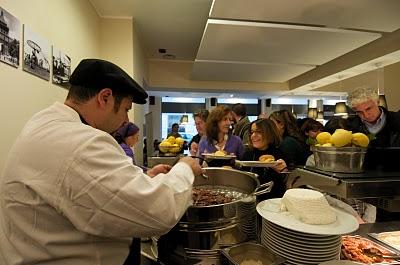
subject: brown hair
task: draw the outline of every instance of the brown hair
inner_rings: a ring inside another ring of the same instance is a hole
[[[316,130],[323,131],[323,126],[320,122],[310,118],[302,125],[300,131],[304,134],[302,135],[306,135],[306,132],[308,132],[312,130]]]
[[[253,124],[255,124],[257,128],[261,130],[262,138],[265,139],[269,147],[270,146],[272,145],[278,148],[282,141],[282,139],[279,133],[278,129],[273,121],[269,119],[265,119],[261,118],[256,120],[251,123],[250,128],[251,128]],[[255,148],[253,146],[250,138],[252,134],[251,130],[249,136],[249,148],[251,149]]]
[[[218,123],[227,115],[232,111],[229,107],[222,105],[219,106],[215,107],[209,114],[206,123],[206,130],[207,140],[212,144],[214,140],[218,140],[218,134],[219,130]]]
[[[279,110],[281,111],[276,111],[271,114],[270,117],[279,123],[283,124],[284,126],[284,130],[283,137],[288,136],[290,136],[303,143],[304,143],[304,138],[300,132],[299,128],[297,127],[296,120],[292,114],[289,111],[285,110]]]

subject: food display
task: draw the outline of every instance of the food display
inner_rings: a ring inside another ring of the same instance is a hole
[[[342,129],[337,129],[332,135],[328,132],[323,132],[318,134],[316,138],[317,142],[316,146],[329,147],[367,147],[369,144],[369,140],[368,136],[362,133],[353,133],[350,131]]]
[[[205,206],[221,204],[230,202],[234,199],[231,197],[217,189],[197,188],[193,188],[192,196],[194,202],[194,206]]]
[[[391,255],[396,254],[382,246],[366,238],[359,236],[343,236],[342,238],[341,255],[341,259],[349,260],[354,261],[361,262],[365,264],[379,263],[388,262],[393,262],[393,259],[383,257],[383,255]]]
[[[274,162],[275,160],[274,156],[266,154],[267,155],[263,155],[259,157],[259,161],[262,162]]]
[[[382,242],[400,251],[400,231],[394,231],[390,232],[374,233],[369,234],[369,235]]]
[[[169,138],[163,140],[159,145],[159,150],[164,153],[174,153],[172,154],[178,153],[182,150],[184,143],[184,139],[180,137],[175,138],[174,136],[167,137]]]
[[[335,213],[331,206],[328,203],[326,199],[322,193],[317,191],[306,189],[294,188],[286,191],[282,198],[281,203],[281,209],[288,211],[292,214],[298,219],[302,222],[308,224],[329,224],[335,222],[337,218]]]

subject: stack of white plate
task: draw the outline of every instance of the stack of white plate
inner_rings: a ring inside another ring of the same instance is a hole
[[[287,264],[305,265],[318,264],[325,261],[339,259],[341,242],[341,235],[355,231],[358,227],[357,220],[351,215],[334,208],[333,209],[336,213],[337,218],[336,222],[326,225],[312,225],[303,223],[288,212],[282,212],[280,209],[280,199],[272,199],[260,202],[257,206],[257,212],[263,217],[262,224],[261,243],[272,251],[285,259]]]
[[[248,240],[255,240],[257,236],[257,229],[255,229],[257,226],[257,222],[256,201],[256,197],[254,196],[249,196],[244,199],[238,203],[239,216],[241,220],[239,227],[242,233],[246,235]]]

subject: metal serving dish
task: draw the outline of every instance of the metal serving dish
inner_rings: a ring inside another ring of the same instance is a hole
[[[232,247],[226,248],[222,250],[222,254],[225,258],[222,264],[239,265],[246,260],[261,261],[263,265],[273,265],[284,264],[285,260],[271,252],[270,250],[263,246],[259,244],[250,242],[246,242]]]
[[[314,147],[313,150],[316,168],[326,171],[345,173],[359,173],[363,172],[364,160],[367,149],[359,147],[339,147],[341,148],[333,147]]]

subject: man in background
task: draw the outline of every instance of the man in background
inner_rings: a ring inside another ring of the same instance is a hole
[[[349,118],[349,124],[353,132],[361,132],[370,136],[371,141],[369,147],[400,147],[400,113],[389,111],[383,107],[379,106],[379,98],[378,91],[375,89],[367,87],[359,87],[348,93],[348,104],[355,112],[357,116],[353,118]]]
[[[377,89],[366,87],[359,87],[348,93],[348,105],[354,110],[357,115],[354,117],[348,118],[349,127],[353,132],[361,132],[369,136],[370,140],[369,148],[380,147],[400,147],[400,113],[389,111],[383,107],[379,106],[379,95]],[[400,220],[400,213],[389,212],[377,207],[377,214],[376,218],[378,222],[383,221]],[[373,163],[373,160],[369,160],[368,163]]]
[[[197,154],[198,148],[198,143],[199,143],[202,136],[205,135],[205,126],[207,118],[209,114],[209,111],[205,109],[197,111],[193,115],[193,116],[195,123],[196,129],[198,133],[192,139],[189,144],[189,150],[191,155],[194,156]]]
[[[246,106],[240,103],[238,103],[233,105],[232,110],[233,118],[235,122],[233,133],[234,135],[239,136],[242,140],[244,144],[248,144],[249,142],[250,125],[250,121],[247,115]]]

